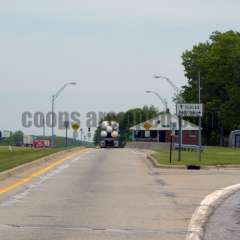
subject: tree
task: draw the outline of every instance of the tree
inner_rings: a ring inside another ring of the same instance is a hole
[[[198,72],[201,71],[201,82],[202,86],[201,97],[204,104],[204,109],[205,115],[203,121],[203,125],[205,140],[206,144],[223,144],[223,137],[228,135],[230,131],[240,127],[240,99],[239,95],[240,91],[240,32],[229,31],[224,33],[219,32],[215,32],[210,36],[210,40],[204,43],[200,43],[196,45],[190,50],[185,51],[182,56],[183,64],[185,71],[185,75],[188,79],[188,84],[183,87],[182,96],[186,102],[197,102],[198,96]]]
[[[22,146],[23,144],[23,134],[24,136],[23,132],[19,131],[17,131],[9,137],[8,141],[10,145],[18,146]]]

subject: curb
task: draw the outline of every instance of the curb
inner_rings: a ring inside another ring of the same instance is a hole
[[[55,159],[55,157],[60,156],[60,155],[68,152],[72,152],[78,148],[71,148],[73,149],[69,149],[57,152],[52,154],[30,162],[16,167],[14,168],[0,173],[0,181],[2,181],[12,176],[16,175],[25,171],[33,167],[35,167],[39,166],[44,163],[45,163],[56,160]]]
[[[160,164],[155,158],[150,155],[147,155],[147,159],[149,159],[154,167],[158,168],[169,169],[186,169],[186,166],[182,165],[172,165]]]
[[[190,221],[188,228],[188,232],[186,238],[186,240],[203,240],[204,238],[205,228],[207,224],[209,219],[216,209],[223,202],[229,197],[240,190],[240,184],[236,184],[216,191],[208,195],[200,204],[200,205],[195,211]]]
[[[154,167],[158,168],[169,169],[187,169],[187,166],[185,165],[172,165],[160,164],[153,156],[149,155],[147,155],[147,159],[149,159]],[[203,170],[220,169],[240,169],[240,164],[228,164],[226,165],[202,165],[201,168]]]

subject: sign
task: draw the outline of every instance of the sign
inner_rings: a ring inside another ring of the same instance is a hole
[[[153,127],[151,126],[153,125],[149,124],[151,123],[145,122],[143,127],[147,130],[148,130]]]
[[[203,104],[177,104],[177,114],[178,116],[187,117],[202,117],[203,113]]]
[[[172,122],[170,123],[171,127],[171,136],[175,136],[176,135],[175,130],[176,132],[177,124],[174,122]]]
[[[73,123],[72,125],[72,129],[76,131],[80,128],[80,124],[77,123]]]
[[[74,129],[73,135],[73,139],[75,139],[76,140],[78,136],[78,132],[75,130]]]
[[[145,131],[145,136],[146,138],[150,138],[150,131],[146,130],[148,131]]]

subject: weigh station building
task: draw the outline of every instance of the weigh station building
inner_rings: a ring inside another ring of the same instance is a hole
[[[168,112],[162,112],[156,117],[147,121],[141,123],[130,128],[131,135],[132,141],[141,142],[169,143],[173,133],[173,142],[178,143],[179,129],[178,117]],[[197,125],[193,124],[186,120],[182,120],[182,144],[189,145],[198,145],[198,136],[199,128]]]

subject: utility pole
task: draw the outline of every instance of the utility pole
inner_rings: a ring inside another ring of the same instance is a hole
[[[78,83],[74,82],[69,82],[65,84],[55,93],[57,94],[52,95],[52,127],[51,125],[52,129],[52,136],[51,138],[52,142],[51,144],[53,148],[55,145],[54,126],[55,128],[56,120],[55,116],[54,107],[55,101],[61,93],[67,86],[71,85],[75,85]]]
[[[65,146],[68,147],[68,131],[69,125],[69,121],[65,121],[65,132],[66,130],[65,134],[66,132],[65,139]]]
[[[43,118],[43,137],[45,137],[45,115]]]
[[[54,113],[55,115],[54,111],[54,107],[55,95],[52,95],[52,126],[51,124],[52,130],[52,134],[51,141],[52,139],[51,146],[54,147],[55,145],[54,132],[55,120],[56,122],[55,118]]]
[[[178,116],[178,123],[179,127],[178,138],[178,142],[179,146],[178,151],[178,161],[181,161],[182,156],[181,151],[182,153],[182,117],[180,116]]]
[[[199,116],[199,127],[198,142],[199,146],[198,153],[198,160],[201,161],[201,157],[202,141],[202,118],[203,117]],[[199,70],[198,75],[198,103],[201,104],[201,73]]]

